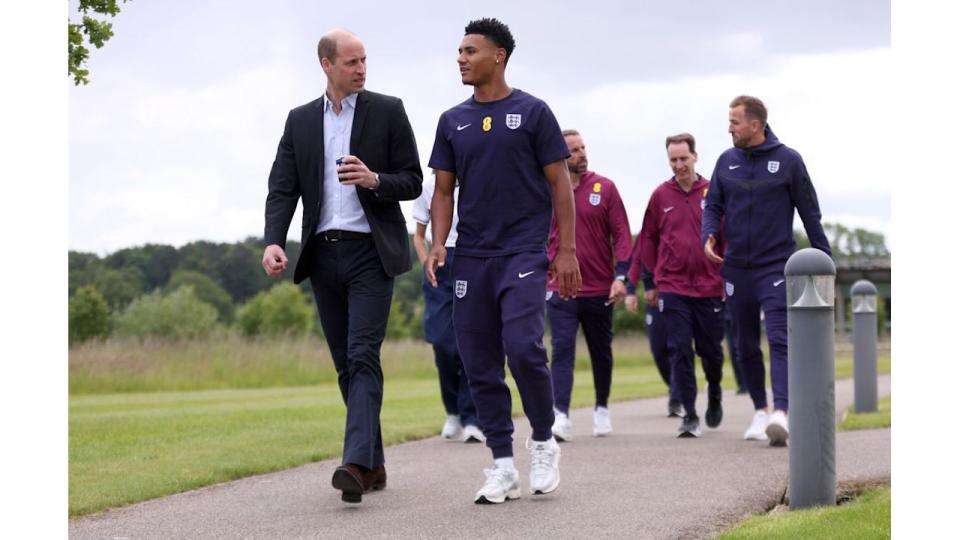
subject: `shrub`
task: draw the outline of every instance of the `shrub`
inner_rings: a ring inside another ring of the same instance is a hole
[[[135,299],[117,319],[116,332],[118,336],[143,338],[148,337],[155,337],[176,340],[203,337],[216,327],[217,311],[214,307],[198,298],[192,286],[184,286],[165,296],[159,290]]]
[[[137,268],[125,268],[121,270],[113,269],[104,270],[95,276],[93,284],[103,295],[112,310],[119,311],[125,308],[137,297],[145,292],[142,286],[142,272]]]
[[[68,332],[70,344],[81,343],[93,338],[104,339],[109,335],[111,328],[111,311],[104,297],[97,289],[88,286],[79,288],[69,302],[68,313]]]
[[[242,333],[247,336],[288,334],[289,335],[305,335],[312,330],[314,322],[314,310],[299,288],[293,284],[288,282],[276,285],[267,291],[258,293],[237,311],[237,325]]]
[[[174,291],[184,286],[193,286],[195,293],[200,300],[214,306],[218,313],[218,318],[221,322],[228,323],[232,321],[234,309],[233,301],[228,292],[207,275],[191,270],[176,270],[165,287],[167,293]]]

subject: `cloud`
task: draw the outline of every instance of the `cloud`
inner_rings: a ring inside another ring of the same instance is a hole
[[[884,223],[889,221],[889,197],[894,178],[884,159],[892,150],[892,140],[882,134],[880,120],[890,108],[886,79],[892,54],[886,49],[845,53],[791,56],[782,58],[771,70],[758,74],[694,77],[662,82],[621,82],[599,85],[577,94],[548,93],[543,96],[552,106],[563,127],[575,127],[584,134],[592,169],[617,181],[634,228],[638,228],[650,192],[671,174],[666,162],[663,145],[666,136],[685,131],[696,135],[699,156],[698,171],[708,177],[719,154],[731,145],[727,129],[728,103],[734,96],[745,93],[759,96],[768,106],[770,123],[781,141],[802,153],[819,195],[824,214],[844,219],[858,215]],[[874,203],[858,207],[857,198],[862,197]]]
[[[239,64],[223,35],[190,45],[206,50],[199,65],[191,65],[185,56],[182,76],[170,70],[178,63],[169,56],[160,76],[138,62],[150,51],[128,52],[121,62],[99,64],[92,87],[70,90],[70,248],[103,252],[150,241],[180,244],[199,239],[235,239],[261,234],[266,179],[288,109],[318,97],[325,83],[311,56],[315,35],[284,35],[267,47],[271,50]],[[888,49],[801,55],[771,52],[770,32],[714,32],[709,55],[727,57],[724,68],[693,77],[688,69],[665,69],[651,77],[651,71],[670,64],[671,55],[659,55],[654,66],[646,65],[647,56],[621,58],[616,50],[597,59],[584,50],[537,52],[539,41],[523,33],[528,48],[507,73],[509,83],[546,100],[564,127],[577,127],[585,136],[592,168],[618,182],[635,231],[653,187],[670,175],[663,152],[663,137],[686,130],[698,137],[699,171],[708,176],[717,157],[730,143],[726,129],[728,100],[741,93],[758,94],[769,106],[771,123],[781,139],[804,155],[827,216],[863,216],[888,221],[892,176],[882,159],[892,151],[892,141],[883,132],[880,119],[892,109],[885,96]],[[415,133],[425,174],[439,113],[470,97],[471,88],[459,84],[454,53],[460,27],[451,27],[449,49],[439,50],[435,42],[421,35],[409,43],[416,51],[387,50],[379,37],[371,39],[368,81],[369,89],[402,97]],[[862,207],[858,195],[869,191],[871,208]],[[231,62],[228,69],[216,64],[217,57]],[[278,19],[269,19],[270,28],[284,27]],[[731,57],[740,61],[736,71],[729,68]],[[219,219],[210,219],[210,208],[218,211]],[[540,63],[537,54],[553,54]],[[411,203],[402,204],[408,217]],[[104,62],[112,51],[101,51]],[[123,51],[119,40],[113,50]]]

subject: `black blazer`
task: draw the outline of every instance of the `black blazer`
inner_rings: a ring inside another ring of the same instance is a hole
[[[357,156],[370,170],[379,174],[380,185],[376,191],[357,186],[358,197],[367,219],[384,271],[391,277],[409,270],[412,266],[406,222],[398,201],[415,199],[420,195],[422,187],[422,172],[413,132],[400,99],[368,91],[358,93],[350,142],[350,154]],[[277,244],[284,248],[289,227],[299,199],[303,199],[302,252],[295,266],[294,282],[299,283],[311,274],[310,246],[319,219],[323,193],[324,170],[323,101],[324,97],[290,110],[269,177],[266,205],[264,237],[266,245]]]

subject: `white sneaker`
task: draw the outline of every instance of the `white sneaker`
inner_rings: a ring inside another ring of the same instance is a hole
[[[458,415],[448,415],[441,432],[441,436],[446,439],[456,439],[460,438],[463,427]]]
[[[486,441],[485,437],[481,430],[475,425],[471,425],[464,426],[462,438],[464,442],[469,443],[481,443]]]
[[[520,498],[521,494],[519,483],[519,472],[515,469],[492,468],[483,470],[486,477],[485,483],[475,495],[475,504],[498,504],[506,501]]]
[[[593,436],[600,437],[610,434],[612,431],[612,425],[609,410],[605,407],[597,407],[594,413],[594,421]]]
[[[750,426],[746,431],[744,435],[744,440],[756,440],[763,441],[768,440],[766,432],[769,416],[765,410],[757,410]]]
[[[561,450],[555,439],[545,442],[527,441],[527,448],[531,450],[530,493],[535,494],[544,494],[554,491],[559,483],[559,463]]]
[[[555,411],[555,421],[552,427],[552,432],[557,441],[564,442],[570,442],[573,438],[571,431],[572,429],[572,423],[567,415],[559,411]]]
[[[788,438],[788,416],[781,410],[774,410],[769,419],[765,432],[771,446],[785,446]]]

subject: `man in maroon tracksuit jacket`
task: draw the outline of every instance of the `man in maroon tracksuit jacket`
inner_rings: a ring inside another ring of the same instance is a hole
[[[645,290],[645,298],[649,305],[655,305],[663,317],[667,338],[667,348],[671,366],[671,393],[680,399],[686,413],[678,432],[677,437],[700,437],[701,431],[695,405],[697,390],[692,342],[701,358],[708,383],[707,426],[716,428],[722,420],[721,394],[723,321],[722,282],[718,264],[707,260],[700,243],[700,231],[709,181],[695,172],[696,155],[694,136],[685,133],[666,138],[667,153],[674,175],[655,190],[648,203],[641,232],[641,249],[642,265],[653,270],[655,288]]]
[[[610,180],[587,169],[588,161],[583,139],[576,130],[564,130],[563,134],[570,153],[567,164],[573,186],[576,212],[576,233],[577,256],[582,277],[582,285],[575,298],[564,300],[557,294],[559,283],[548,282],[547,307],[551,331],[552,351],[551,371],[554,391],[555,420],[552,429],[555,439],[568,442],[572,437],[569,410],[572,389],[577,329],[582,326],[590,355],[595,389],[594,436],[605,436],[613,430],[607,403],[610,392],[613,365],[612,338],[613,305],[626,296],[626,276],[631,250],[631,235],[626,211],[615,184]],[[549,238],[548,253],[551,260],[558,250],[557,226],[554,222]]]

